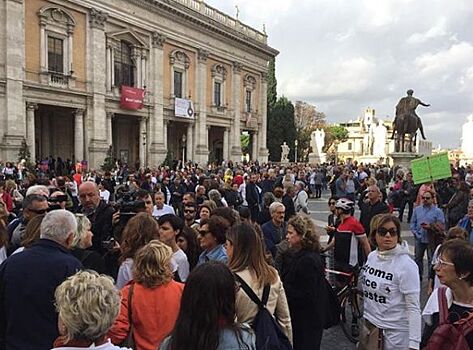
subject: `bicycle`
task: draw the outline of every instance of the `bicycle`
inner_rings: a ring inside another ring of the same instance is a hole
[[[359,290],[357,286],[358,282],[359,268],[357,267],[351,272],[344,272],[335,270],[325,269],[325,272],[349,278],[348,279],[348,283],[336,292],[341,307],[340,318],[340,325],[343,332],[349,341],[355,344],[358,342],[359,336],[359,330],[361,329],[363,316],[363,294],[361,290]],[[336,289],[333,285],[332,288]]]

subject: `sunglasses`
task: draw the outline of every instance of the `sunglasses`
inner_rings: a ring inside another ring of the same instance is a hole
[[[379,227],[376,232],[381,236],[386,236],[388,232],[390,235],[391,236],[396,236],[398,233],[396,228],[391,228],[387,229],[383,227]]]
[[[198,230],[198,233],[203,236],[204,236],[211,231],[207,230]]]
[[[184,210],[184,213],[195,213],[195,210]]]
[[[34,213],[39,215],[44,214],[48,212],[49,208],[45,209],[27,209],[30,211]]]
[[[329,205],[335,205],[337,203],[335,202],[329,202]]]

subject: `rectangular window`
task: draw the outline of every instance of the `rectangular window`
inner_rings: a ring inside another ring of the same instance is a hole
[[[247,90],[246,93],[245,103],[246,107],[246,112],[249,113],[251,112],[252,92],[253,91]]]
[[[54,37],[48,36],[48,71],[53,72],[64,74],[64,55],[63,40]]]
[[[114,68],[114,73],[115,85],[119,86],[123,85],[133,87],[134,85],[134,67],[132,59],[131,60],[132,50],[131,45],[125,42],[121,42],[119,48],[115,51]]]
[[[183,94],[182,92],[183,88],[183,73],[178,71],[174,71],[174,96],[178,98],[182,98]]]
[[[220,107],[221,105],[221,83],[219,82],[214,82],[214,105]]]

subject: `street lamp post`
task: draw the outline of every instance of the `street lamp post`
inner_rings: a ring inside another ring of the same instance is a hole
[[[184,166],[185,160],[186,143],[187,138],[185,134],[183,134],[182,137],[182,146],[183,144],[182,153],[182,162]]]
[[[299,162],[298,161],[298,151],[297,153],[298,147],[298,140],[295,140],[295,163]]]

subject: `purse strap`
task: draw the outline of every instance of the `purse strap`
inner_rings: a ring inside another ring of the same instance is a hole
[[[238,282],[240,283],[241,287],[250,299],[251,300],[260,308],[258,309],[262,309],[266,308],[266,305],[269,298],[270,286],[269,284],[265,285],[263,291],[262,300],[259,299],[252,289],[239,275],[235,273],[235,277]]]
[[[446,293],[447,288],[443,286],[438,288],[438,295],[439,315],[439,324],[442,325],[447,323],[448,321],[448,317],[449,313],[448,308]]]

